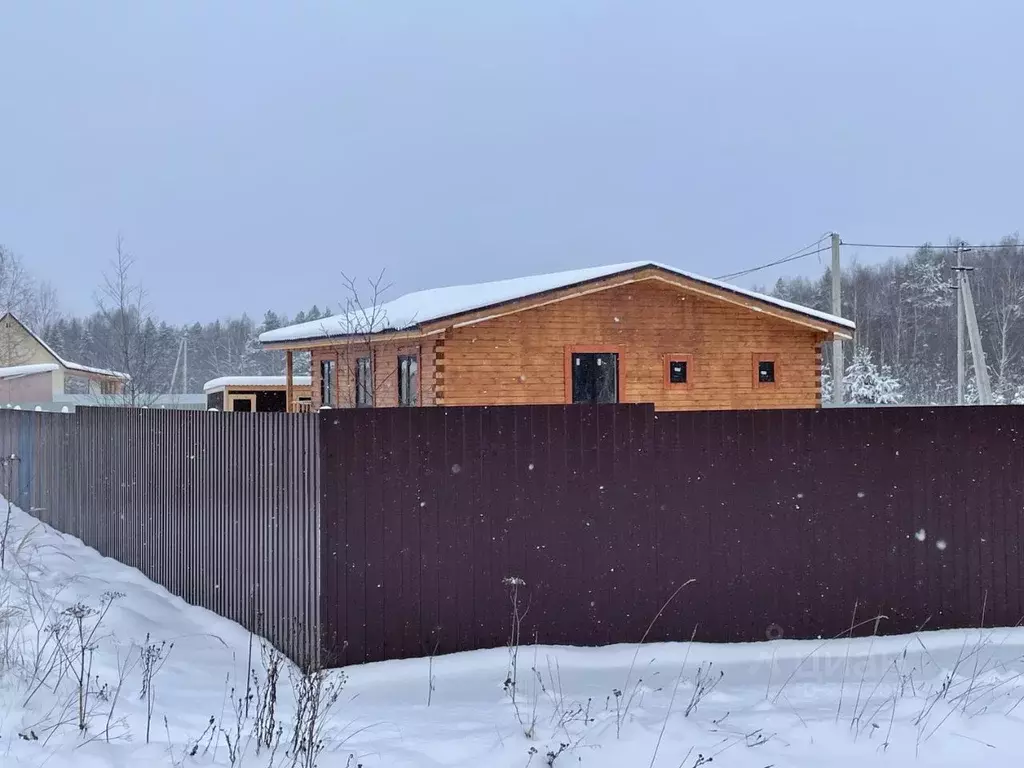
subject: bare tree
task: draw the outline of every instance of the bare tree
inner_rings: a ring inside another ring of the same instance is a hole
[[[29,274],[20,258],[4,247],[0,245],[0,308],[20,316],[24,320],[24,316],[34,303],[36,287],[34,278]]]
[[[97,298],[97,306],[111,332],[109,356],[114,368],[128,375],[122,394],[123,403],[128,406],[139,407],[148,405],[154,396],[145,393],[145,388],[150,382],[156,361],[151,349],[154,325],[142,285],[134,281],[132,270],[136,260],[123,248],[123,240],[119,234],[116,245],[116,254],[104,276]]]
[[[393,287],[385,280],[385,271],[383,270],[375,277],[367,280],[368,289],[364,294],[354,278],[342,273],[342,277],[346,295],[341,304],[341,313],[332,319],[330,329],[325,322],[323,327],[325,335],[344,337],[346,342],[339,355],[338,381],[351,382],[351,397],[348,383],[339,389],[336,404],[350,406],[376,404],[380,391],[399,375],[398,367],[388,364],[379,371],[376,353],[381,344],[378,334],[389,329],[390,322],[383,296]]]
[[[45,336],[47,330],[59,317],[56,292],[49,284],[39,282],[28,270],[21,259],[0,244],[0,314],[11,313],[35,333]],[[27,337],[14,324],[0,329],[0,366],[20,365],[29,362],[33,352],[33,346]]]
[[[259,373],[258,348],[252,343],[256,336],[256,327],[247,315],[243,314],[240,318],[229,318],[224,321],[216,320],[209,329],[211,338],[204,351],[202,362],[215,376],[236,375],[254,375]]]
[[[48,281],[36,282],[34,297],[30,308],[25,314],[25,322],[39,333],[45,335],[61,317],[56,290]]]
[[[996,380],[996,391],[1005,396],[1012,396],[1014,388],[1013,375],[1020,353],[1020,327],[1024,314],[1024,265],[1019,246],[1015,239],[1004,241],[1005,248],[993,253],[990,260],[991,268],[985,282],[979,281],[984,290],[981,295],[989,317],[990,338],[994,354],[990,357]]]

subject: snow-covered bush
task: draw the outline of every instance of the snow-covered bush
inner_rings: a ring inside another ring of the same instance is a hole
[[[863,404],[897,404],[903,400],[903,389],[901,381],[893,375],[889,366],[884,365],[880,368],[874,363],[870,350],[866,347],[859,347],[855,351],[852,363],[847,367],[843,380],[846,396],[849,402]]]

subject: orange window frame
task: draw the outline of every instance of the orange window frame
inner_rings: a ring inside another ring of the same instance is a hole
[[[752,354],[752,384],[754,389],[768,389],[775,388],[778,384],[782,374],[782,370],[779,353],[774,352],[756,352]],[[761,382],[759,376],[759,364],[762,362],[772,362],[774,365],[774,381],[770,382]]]
[[[691,386],[694,373],[693,355],[689,354],[679,353],[677,354],[671,353],[663,355],[663,385],[666,390],[672,390],[687,389]],[[675,383],[671,382],[671,364],[674,362],[686,362],[686,381],[682,383]]]
[[[564,349],[564,396],[566,404],[572,404],[572,356],[576,353],[613,353],[618,355],[617,370],[617,383],[618,403],[628,402],[626,395],[626,369],[625,356],[622,348],[618,346],[586,345],[566,345]]]

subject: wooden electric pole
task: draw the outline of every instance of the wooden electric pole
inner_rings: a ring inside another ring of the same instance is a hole
[[[991,385],[981,341],[980,329],[977,320],[969,278],[967,271],[971,268],[963,268],[961,272],[962,301],[964,309],[971,349],[979,405],[992,405]]]
[[[955,269],[956,278],[954,282],[957,298],[957,405],[964,405],[965,381],[965,341],[964,337],[965,315],[963,296],[963,256],[965,249],[965,243],[961,242],[956,248],[957,262]]]
[[[833,232],[831,238],[832,265],[831,269],[832,285],[832,314],[838,317],[842,317],[841,296],[840,236]],[[832,353],[833,404],[840,406],[843,402],[843,379],[845,371],[842,341],[834,337],[832,344]]]

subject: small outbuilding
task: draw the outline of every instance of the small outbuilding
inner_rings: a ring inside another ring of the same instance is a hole
[[[221,411],[244,412],[285,412],[289,410],[286,393],[287,383],[285,376],[232,376],[213,379],[204,384],[207,408]],[[294,376],[292,385],[294,402],[292,410],[303,411],[312,410],[311,397],[311,376]]]

